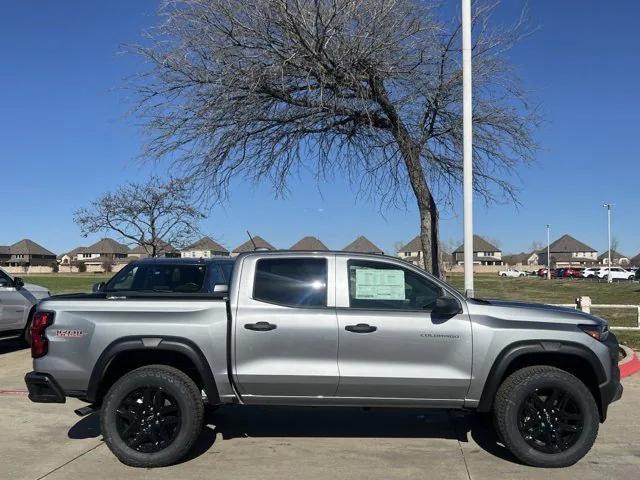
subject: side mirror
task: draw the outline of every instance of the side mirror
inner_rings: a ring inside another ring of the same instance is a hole
[[[16,289],[20,289],[24,286],[24,282],[22,278],[18,277],[14,277],[13,284],[13,285]]]
[[[228,285],[226,284],[215,284],[213,288],[213,293],[227,293],[228,291]]]
[[[444,316],[452,316],[462,312],[461,307],[459,301],[452,297],[443,296],[436,299],[435,305],[432,311],[432,313]]]
[[[99,292],[103,290],[105,286],[105,282],[101,282],[93,284],[92,288],[92,292],[94,293]]]

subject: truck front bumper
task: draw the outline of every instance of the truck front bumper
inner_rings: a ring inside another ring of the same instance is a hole
[[[42,403],[65,403],[66,400],[64,391],[57,382],[54,377],[49,374],[32,371],[25,375],[25,382],[29,392],[28,398],[33,402]]]
[[[599,386],[601,403],[601,421],[605,421],[607,414],[608,406],[621,398],[623,391],[623,387],[620,381],[620,373],[618,365],[618,349],[619,347],[617,339],[613,333],[609,333],[609,337],[605,342],[606,346],[608,347],[611,358],[611,370],[609,376],[609,380]]]

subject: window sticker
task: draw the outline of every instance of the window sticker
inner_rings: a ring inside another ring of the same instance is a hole
[[[405,300],[405,282],[403,270],[360,268],[356,270],[356,279],[355,298],[360,299],[383,300]]]

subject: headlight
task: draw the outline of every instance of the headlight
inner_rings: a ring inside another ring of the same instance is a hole
[[[608,325],[577,325],[581,330],[589,335],[595,339],[599,341],[604,341],[608,338],[609,330]]]

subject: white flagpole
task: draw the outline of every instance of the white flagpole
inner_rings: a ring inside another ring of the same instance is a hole
[[[474,288],[473,265],[473,201],[472,126],[472,84],[471,25],[471,0],[462,0],[462,40],[463,62],[463,193],[464,199],[463,203],[464,233],[464,280],[465,294],[469,297],[473,297]]]

